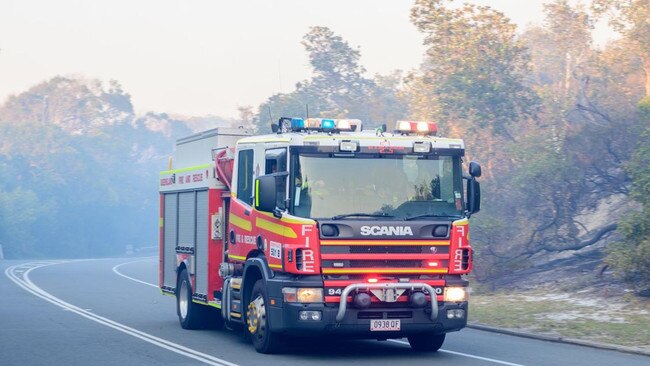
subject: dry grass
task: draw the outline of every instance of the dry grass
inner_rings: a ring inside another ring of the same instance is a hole
[[[539,292],[525,292],[514,294],[501,293],[473,295],[470,300],[469,321],[492,326],[523,330],[536,333],[574,338],[613,344],[650,349],[650,300],[632,297],[626,298],[599,298],[577,293],[561,293],[551,294]]]

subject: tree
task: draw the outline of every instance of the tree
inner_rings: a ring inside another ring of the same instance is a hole
[[[339,36],[334,34],[328,27],[312,27],[303,38],[302,44],[306,49],[314,74],[312,83],[318,86],[322,94],[328,96],[341,96],[360,91],[368,81],[362,77],[365,70],[359,63],[360,51],[353,48]]]
[[[233,123],[232,127],[240,127],[248,128],[253,126],[254,117],[253,106],[241,106],[237,108],[239,115],[239,119]]]
[[[378,75],[375,80],[364,77],[365,69],[359,62],[360,50],[352,47],[342,38],[326,27],[312,27],[303,38],[302,44],[305,48],[313,73],[311,79],[297,82],[295,92],[272,95],[266,102],[259,106],[255,120],[259,132],[268,132],[271,124],[277,121],[279,116],[302,117],[352,118],[360,119],[368,126],[378,125],[384,122],[393,122],[397,114],[403,119],[406,108],[398,95],[397,88],[401,81],[400,73],[386,76]]]
[[[422,84],[433,91],[433,103],[439,106],[431,109],[441,113],[435,119],[447,121],[460,119],[477,128],[489,128],[493,133],[513,139],[510,129],[513,125],[534,115],[536,105],[535,94],[524,84],[524,77],[527,71],[528,56],[521,42],[517,40],[516,27],[507,17],[489,7],[465,4],[458,8],[448,8],[445,4],[454,0],[417,0],[411,11],[411,20],[425,37],[424,43],[427,47],[425,63],[421,71]]]
[[[650,0],[593,0],[592,4],[592,8],[596,14],[605,15],[609,18],[610,22],[614,29],[621,33],[624,37],[634,48],[637,55],[641,60],[645,74],[645,96],[650,96]]]
[[[650,290],[650,97],[646,97],[639,104],[638,108],[640,116],[648,125],[645,130],[638,145],[627,166],[627,170],[632,178],[632,185],[630,193],[630,197],[641,206],[639,210],[628,215],[621,223],[619,229],[623,240],[617,243],[610,248],[607,259],[622,276],[627,281],[637,286],[638,291]]]
[[[583,6],[579,4],[575,9],[569,5],[567,0],[556,0],[551,3],[544,4],[547,28],[556,49],[555,54],[561,55],[560,62],[563,66],[563,81],[562,86],[565,97],[570,92],[574,69],[582,62],[586,59],[590,52],[592,23]]]
[[[0,107],[0,135],[11,137],[0,140],[0,241],[8,258],[33,257],[86,257],[122,253],[125,245],[144,246],[154,244],[156,239],[156,215],[158,203],[156,188],[158,171],[164,169],[166,160],[172,150],[173,138],[189,134],[189,130],[167,116],[150,114],[136,119],[128,96],[115,81],[104,87],[100,81],[56,77],[12,98]]]

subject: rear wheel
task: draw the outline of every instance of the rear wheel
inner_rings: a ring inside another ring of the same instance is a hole
[[[408,341],[414,351],[425,352],[435,352],[439,350],[444,342],[446,334],[437,334],[424,333],[413,335],[408,337]]]
[[[197,329],[201,328],[203,320],[201,306],[192,302],[192,289],[189,274],[185,268],[181,272],[178,280],[176,297],[177,299],[177,312],[181,326],[185,329]]]
[[[268,298],[265,285],[263,280],[258,280],[253,287],[250,299],[247,305],[246,320],[247,331],[249,335],[253,345],[258,352],[267,354],[272,353],[276,353],[281,350],[282,342],[281,335],[271,332],[268,319]]]

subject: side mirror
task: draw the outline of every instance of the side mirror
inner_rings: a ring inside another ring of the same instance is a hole
[[[468,180],[467,185],[467,210],[470,215],[476,213],[480,211],[480,198],[481,194],[480,189],[480,183],[473,177],[472,179]],[[480,173],[480,166],[479,168],[479,175]]]
[[[473,161],[469,163],[469,175],[476,178],[481,176],[481,167],[479,163]]]
[[[273,213],[276,208],[276,177],[269,175],[265,175],[257,178],[255,182],[255,209],[265,212]]]

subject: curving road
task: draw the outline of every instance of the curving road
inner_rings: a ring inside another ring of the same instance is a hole
[[[174,298],[161,295],[157,287],[157,258],[122,258],[70,261],[0,261],[0,269],[5,274],[0,277],[0,365],[7,365],[230,365],[330,365],[334,364],[381,365],[406,361],[411,365],[607,365],[649,365],[650,357],[528,339],[467,329],[449,335],[443,349],[435,354],[414,354],[404,340],[384,341],[343,341],[316,339],[298,340],[282,355],[260,355],[236,332],[225,330],[186,331],[180,328],[176,315]]]

